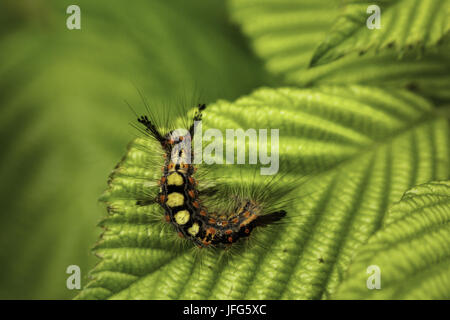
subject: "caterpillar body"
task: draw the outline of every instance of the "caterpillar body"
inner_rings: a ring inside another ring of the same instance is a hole
[[[223,213],[210,212],[200,199],[200,193],[205,192],[198,189],[198,183],[194,177],[197,168],[189,161],[193,155],[190,139],[194,136],[194,122],[202,120],[202,112],[207,106],[200,104],[195,114],[186,135],[174,135],[174,130],[164,134],[160,132],[153,121],[146,116],[139,117],[138,121],[145,126],[145,131],[159,142],[162,148],[165,159],[161,177],[158,183],[161,188],[155,200],[163,208],[166,221],[174,226],[180,237],[188,239],[201,248],[212,246],[229,246],[243,238],[249,237],[254,228],[266,226],[281,219],[286,215],[286,211],[280,210],[263,214],[263,209],[257,201],[251,200],[238,201],[231,212]],[[209,194],[218,193],[217,189],[213,187],[206,191]],[[138,201],[137,205],[146,205],[146,201]]]

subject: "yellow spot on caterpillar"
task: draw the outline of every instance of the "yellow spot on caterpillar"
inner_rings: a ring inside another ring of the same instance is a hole
[[[187,231],[190,235],[194,236],[198,234],[199,230],[199,226],[198,223],[195,222],[191,227],[187,229]]]
[[[182,225],[186,224],[189,220],[190,219],[190,215],[188,211],[186,210],[182,210],[178,212],[174,215],[175,220],[177,224]]]
[[[174,185],[179,186],[183,185],[184,181],[183,182],[183,177],[179,174],[176,172],[174,172],[168,176],[167,181],[168,185]]]
[[[184,196],[180,193],[174,192],[170,194],[166,197],[168,198],[166,204],[170,207],[174,207],[183,205],[184,201]]]

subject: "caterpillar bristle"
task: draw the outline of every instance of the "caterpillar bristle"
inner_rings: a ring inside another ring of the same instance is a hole
[[[162,143],[166,140],[156,127],[155,124],[150,121],[146,115],[145,115],[138,118],[137,121],[145,126],[146,130],[157,140],[161,143]]]

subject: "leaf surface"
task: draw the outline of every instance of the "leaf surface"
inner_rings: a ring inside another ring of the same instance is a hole
[[[380,13],[380,28],[370,29],[366,24],[371,24],[369,16],[375,14],[374,3],[370,1],[349,0],[345,7],[326,38],[317,48],[311,61],[311,65],[323,64],[337,59],[351,52],[358,52],[362,54],[369,50],[381,50],[392,48],[400,55],[412,50],[423,52],[425,50],[436,45],[448,34],[450,27],[448,16],[450,12],[450,1],[446,0],[384,0],[376,2],[377,9]]]
[[[270,226],[251,235],[255,245],[249,246],[228,255],[222,250],[202,250],[179,245],[174,229],[160,220],[163,214],[158,205],[136,207],[136,199],[157,192],[154,182],[159,176],[163,159],[158,160],[156,144],[143,137],[134,141],[124,159],[114,171],[103,200],[108,204],[109,213],[101,224],[106,229],[94,252],[102,258],[91,274],[93,280],[77,298],[146,299],[313,299],[328,298],[334,293],[356,250],[370,238],[383,224],[388,206],[400,199],[404,191],[414,185],[435,179],[447,179],[449,172],[449,134],[447,121],[435,115],[432,105],[418,96],[403,90],[387,90],[374,87],[356,86],[325,86],[311,89],[281,88],[277,89],[261,88],[250,95],[231,102],[221,100],[206,109],[203,119],[204,128],[244,128],[280,128],[280,172],[292,180],[308,178],[297,191],[298,198],[286,208],[288,214],[284,223]],[[230,184],[251,179],[251,172],[234,166],[223,170],[212,169],[206,174],[223,176]]]
[[[305,87],[327,84],[358,84],[382,86],[389,88],[405,88],[439,101],[450,101],[449,91],[450,83],[450,64],[449,47],[445,44],[426,50],[419,55],[413,50],[404,50],[401,56],[394,48],[386,48],[378,50],[365,50],[366,54],[360,55],[361,50],[352,50],[353,46],[345,47],[346,51],[336,58],[326,60],[327,63],[309,65],[312,58],[330,42],[334,35],[332,25],[353,24],[363,20],[368,16],[365,11],[354,13],[359,15],[357,20],[345,21],[346,13],[349,9],[337,1],[317,0],[306,1],[294,0],[266,0],[262,1],[248,0],[229,1],[231,15],[251,41],[254,51],[265,63],[267,70],[281,78],[283,82],[289,85]],[[448,1],[431,1],[400,1],[394,6],[399,16],[407,15],[407,11],[403,12],[400,8],[402,3],[410,10],[420,2],[419,7],[425,6],[429,9],[447,5]],[[376,40],[357,33],[347,41],[356,41],[361,45],[371,44]],[[385,25],[382,30],[369,30],[375,35],[390,29]],[[390,16],[394,12],[389,4],[387,12]],[[331,53],[340,48],[337,43],[337,48],[327,48]],[[382,22],[386,13],[382,8]],[[447,19],[436,23],[448,23]],[[382,5],[391,3],[385,0]],[[422,32],[428,32],[425,27]],[[442,9],[438,14],[442,16]]]
[[[359,249],[349,269],[347,276],[340,286],[334,298],[343,299],[449,299],[450,293],[450,181],[435,181],[414,187],[406,192],[400,201],[392,206],[388,213],[385,226],[371,237],[367,243]],[[365,271],[371,265],[376,265],[380,272],[380,289],[369,290],[366,285],[367,278],[372,274]]]

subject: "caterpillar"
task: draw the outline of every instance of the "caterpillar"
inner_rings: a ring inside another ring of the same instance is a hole
[[[195,133],[194,122],[202,120],[202,113],[206,108],[206,104],[199,104],[189,128],[185,130],[186,134],[179,135],[175,129],[164,133],[160,131],[154,121],[146,115],[138,117],[138,122],[143,125],[147,134],[158,141],[162,149],[165,160],[162,169],[162,175],[158,182],[159,186],[159,192],[155,199],[138,200],[136,205],[147,205],[154,202],[158,203],[164,211],[165,220],[174,226],[180,237],[190,240],[200,248],[223,246],[228,247],[242,239],[248,237],[255,228],[263,227],[278,221],[287,215],[285,210],[277,210],[265,214],[262,205],[253,199],[239,200],[229,212],[214,212],[204,205],[200,199],[202,192],[212,196],[219,191],[215,186],[201,192],[198,188],[198,182],[194,177],[197,170],[196,166],[191,163],[194,153],[191,143]]]

